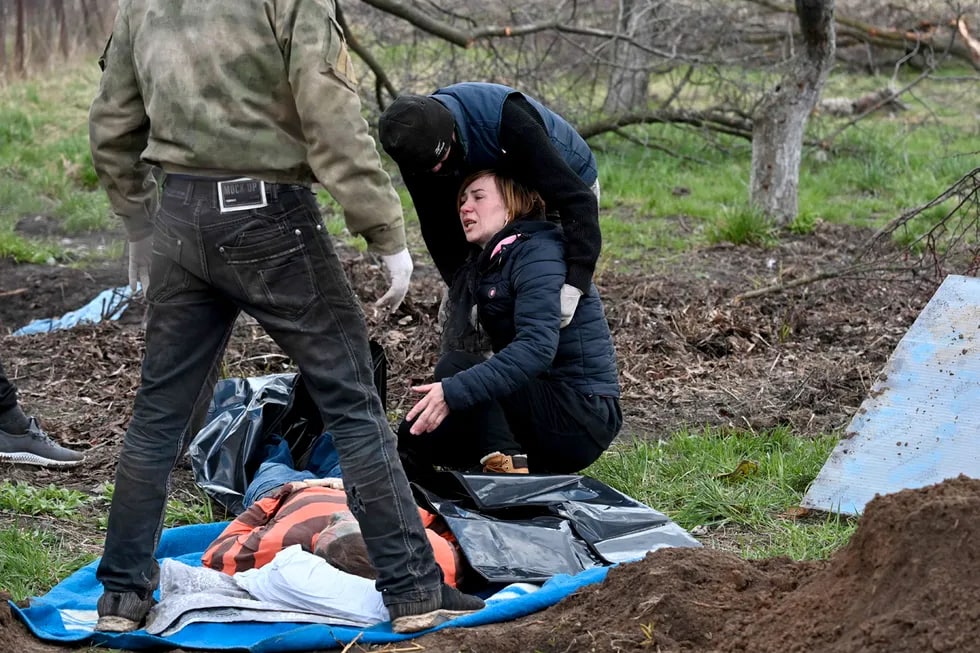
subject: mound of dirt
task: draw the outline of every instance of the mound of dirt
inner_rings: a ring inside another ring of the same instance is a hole
[[[878,497],[869,503],[851,541],[827,562],[794,562],[784,558],[748,562],[730,553],[706,549],[667,549],[649,554],[644,560],[613,568],[603,583],[587,587],[549,609],[513,622],[472,629],[447,630],[417,640],[427,653],[471,652],[578,651],[606,652],[639,651],[726,653],[906,653],[975,651],[980,629],[980,576],[975,543],[980,534],[980,481],[959,477],[934,486]]]
[[[980,480],[962,477],[931,486],[876,498],[868,504],[851,541],[827,562],[794,562],[786,558],[746,561],[731,553],[708,549],[665,549],[647,555],[644,560],[612,568],[602,583],[588,586],[546,610],[515,621],[469,629],[452,629],[418,638],[416,649],[427,653],[484,652],[503,653],[585,651],[599,653],[633,651],[724,653],[906,653],[974,651],[980,632],[980,578],[975,543],[980,534]],[[0,604],[0,651],[68,651],[38,642],[13,618],[5,601]]]
[[[980,481],[963,476],[919,490],[901,492],[870,501],[850,543],[833,557],[830,565],[797,589],[780,597],[752,620],[743,620],[739,635],[732,637],[733,645],[723,651],[753,650],[762,653],[788,653],[827,650],[844,653],[873,652],[902,653],[976,651],[980,640],[980,574],[976,544],[980,535]]]

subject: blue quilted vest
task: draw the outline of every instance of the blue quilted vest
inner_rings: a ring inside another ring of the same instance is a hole
[[[591,186],[597,178],[597,166],[595,158],[587,143],[566,120],[531,97],[504,85],[476,82],[464,82],[439,89],[430,96],[448,108],[454,117],[465,155],[466,164],[472,170],[495,168],[505,153],[498,142],[504,101],[513,94],[522,95],[538,112],[551,141],[563,158],[587,185]]]

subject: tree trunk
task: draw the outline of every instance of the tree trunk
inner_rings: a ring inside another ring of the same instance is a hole
[[[27,42],[28,66],[46,65],[50,61],[52,50],[53,37],[52,20],[46,6],[46,0],[33,0],[27,4],[28,41]]]
[[[25,14],[24,0],[17,0],[16,5],[15,50],[14,54],[15,64],[15,71],[19,74],[23,74],[26,65],[25,58],[25,37],[26,33]]]
[[[777,226],[785,226],[797,216],[799,170],[804,132],[808,118],[818,99],[833,60],[835,47],[834,0],[796,0],[796,10],[802,34],[803,48],[795,57],[786,75],[764,97],[754,118],[751,165],[750,202]]]
[[[646,106],[650,74],[644,67],[650,59],[648,55],[629,43],[617,42],[614,48],[613,65],[602,110],[608,115],[614,115],[642,109]],[[651,35],[653,31],[653,21],[657,13],[652,4],[638,0],[623,0],[621,4],[621,17],[619,29],[629,37],[646,41],[645,35]]]
[[[69,57],[69,49],[68,30],[65,7],[64,0],[52,0],[54,13],[59,26],[59,44],[62,56],[66,59]]]
[[[0,78],[7,70],[7,28],[8,22],[7,13],[7,4],[0,2]]]

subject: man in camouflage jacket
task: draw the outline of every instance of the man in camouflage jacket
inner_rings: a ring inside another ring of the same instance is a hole
[[[343,206],[348,227],[386,260],[393,287],[380,301],[392,309],[404,298],[411,270],[399,200],[384,170],[364,120],[334,0],[248,0],[222,1],[121,0],[110,41],[100,62],[105,70],[90,112],[90,140],[95,169],[130,237],[130,285],[140,282],[150,304],[141,384],[118,464],[104,552],[97,575],[105,590],[98,604],[100,630],[122,632],[138,628],[152,604],[159,571],[153,556],[162,527],[169,475],[186,442],[192,409],[213,378],[237,315],[243,310],[255,318],[299,367],[334,439],[345,472],[348,504],[359,521],[395,631],[411,633],[484,605],[443,583],[396,452],[394,438],[374,385],[364,316],[323,225],[311,184],[318,181]],[[158,191],[156,169],[163,178]]]

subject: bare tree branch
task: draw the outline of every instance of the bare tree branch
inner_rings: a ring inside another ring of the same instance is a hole
[[[695,63],[705,63],[707,59],[682,53],[677,50],[662,50],[640,42],[621,32],[573,25],[563,18],[514,26],[490,26],[470,31],[462,31],[444,22],[435,19],[399,0],[360,0],[366,4],[403,19],[421,30],[464,48],[472,47],[476,41],[498,37],[514,37],[525,36],[548,31],[622,41],[650,54],[667,59]]]
[[[946,37],[939,35],[934,29],[929,31],[911,30],[902,30],[878,27],[853,19],[838,15],[835,18],[838,38],[851,38],[877,46],[891,49],[906,50],[909,43],[923,43],[941,50],[948,51],[951,55],[963,60],[980,70],[980,55],[974,53],[969,44],[955,38],[962,20],[959,16]],[[796,13],[795,7],[772,0],[745,0],[781,13]]]
[[[627,126],[639,124],[683,124],[706,128],[750,140],[752,136],[752,121],[715,111],[671,110],[655,110],[655,111],[631,113],[602,119],[578,128],[578,132],[586,139]]]
[[[362,0],[364,3],[390,14],[401,18],[419,29],[441,38],[460,47],[467,48],[473,44],[473,39],[465,32],[459,30],[443,22],[436,20],[398,0]]]
[[[940,280],[949,273],[951,266],[965,274],[976,275],[980,260],[976,236],[980,230],[980,168],[975,168],[932,200],[893,219],[869,238],[856,256],[848,262],[810,275],[737,294],[730,301],[735,304],[745,300],[776,293],[828,279],[873,274],[880,279],[887,273],[896,273],[904,275],[931,275]],[[929,227],[924,233],[900,248],[889,247],[896,234],[931,209],[951,200],[955,203],[938,222],[928,216]]]
[[[381,65],[367,49],[363,47],[351,31],[339,4],[337,4],[337,19],[342,29],[350,50],[356,54],[369,68],[376,78],[375,91],[376,99],[379,105],[383,110],[384,106],[381,93],[382,89],[387,90],[392,97],[398,96],[398,91],[388,77]]]

